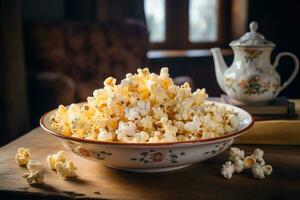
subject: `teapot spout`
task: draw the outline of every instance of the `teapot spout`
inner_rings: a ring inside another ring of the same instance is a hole
[[[221,52],[220,48],[213,48],[209,50],[212,52],[214,62],[216,78],[219,85],[223,91],[224,92],[225,92],[224,79],[224,74],[227,68],[228,68],[225,62]]]

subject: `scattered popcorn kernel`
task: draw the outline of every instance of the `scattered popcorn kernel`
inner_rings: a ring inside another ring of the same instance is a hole
[[[58,162],[65,162],[65,153],[64,151],[60,151],[56,153],[57,154],[48,155],[47,159],[49,166],[49,167],[51,170],[55,170],[55,164]]]
[[[256,149],[254,150],[256,151],[254,151],[252,156],[256,159],[256,162],[260,164],[262,166],[266,165],[265,164],[265,162],[263,158],[264,152],[264,151],[258,148]]]
[[[271,174],[273,170],[272,166],[270,165],[266,165],[262,166],[262,167],[265,175],[271,175]]]
[[[231,161],[227,161],[229,162],[224,163],[222,166],[221,172],[224,177],[228,179],[230,179],[235,171],[234,165],[233,165]]]
[[[25,166],[28,162],[30,159],[30,155],[31,157],[30,153],[29,149],[28,149],[21,147],[17,149],[19,150],[18,151],[16,155],[15,154],[15,159],[19,166]]]
[[[264,179],[265,177],[264,171],[262,167],[262,166],[257,163],[256,163],[252,166],[252,170],[251,170],[253,175],[254,175],[255,178],[260,179]]]
[[[229,160],[233,161],[235,157],[236,158],[244,159],[245,153],[244,155],[244,151],[239,149],[240,148],[232,147],[231,146],[229,153]]]
[[[29,162],[27,164],[27,169],[31,172],[42,171],[44,170],[42,164],[39,162],[33,160],[29,160]]]
[[[233,160],[235,171],[235,172],[240,173],[244,170],[244,163],[242,159],[238,157],[235,157]]]
[[[55,169],[58,175],[63,178],[65,178],[63,179],[75,177],[77,176],[75,170],[77,169],[72,161],[68,161],[64,163],[63,162],[59,162],[55,163]]]
[[[29,171],[29,173],[25,173],[21,176],[26,179],[29,184],[37,183],[38,184],[42,184],[44,181],[44,171],[43,167],[41,163],[33,160],[29,160],[27,164],[27,168]]]
[[[97,89],[93,92],[93,96],[87,98],[87,103],[80,106],[76,104],[72,104],[67,108],[61,105],[51,118],[51,127],[62,134],[79,138],[91,139],[103,141],[132,142],[148,142],[150,143],[186,141],[205,139],[222,136],[238,129],[238,119],[237,114],[223,106],[219,106],[205,101],[208,96],[205,89],[197,89],[194,93],[187,82],[180,86],[175,85],[173,81],[170,77],[168,68],[162,68],[160,74],[150,73],[148,68],[143,69],[138,69],[136,74],[126,74],[126,77],[118,85],[116,79],[109,77],[104,81],[104,88]],[[160,132],[160,135],[153,136],[156,131]],[[162,123],[161,119],[167,119]]]
[[[25,173],[21,176],[26,179],[29,184],[37,183],[38,184],[42,184],[44,181],[44,172],[42,171],[34,171],[36,172]]]
[[[232,147],[231,146],[229,153],[229,161],[222,165],[221,174],[226,178],[231,178],[231,177],[234,172],[239,173],[241,173],[243,170],[250,169],[255,178],[260,179],[264,179],[265,175],[269,175],[271,174],[273,169],[271,165],[265,165],[265,162],[263,158],[264,152],[263,150],[259,149],[255,149],[254,153],[252,155],[248,156],[245,157],[244,151],[238,148]]]
[[[256,162],[256,159],[254,157],[250,156],[246,156],[244,160],[244,168],[247,169],[251,168]]]
[[[259,158],[263,158],[264,152],[264,151],[258,148],[257,149],[256,148],[253,154],[253,155],[256,159]]]
[[[258,163],[262,166],[266,165],[265,164],[265,160],[262,158],[257,158],[256,161],[256,163]]]

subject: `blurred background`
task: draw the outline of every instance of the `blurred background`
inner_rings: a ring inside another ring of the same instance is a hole
[[[168,66],[172,77],[176,77],[178,82],[187,80],[196,88],[206,88],[209,96],[218,96],[222,93],[215,79],[213,61],[208,48],[221,47],[226,57],[227,65],[231,64],[233,54],[228,45],[230,41],[238,38],[248,31],[248,23],[256,20],[260,26],[258,31],[277,45],[273,51],[272,62],[279,51],[290,51],[300,57],[300,22],[299,1],[287,0],[174,0],[28,0],[0,0],[0,85],[1,89],[0,100],[1,105],[0,118],[0,146],[36,127],[39,119],[43,113],[61,104],[84,101],[92,92],[96,88],[102,87],[103,80],[108,76],[113,76],[121,80],[127,72],[133,72],[139,67],[147,66],[153,71],[158,72],[161,67]],[[281,94],[289,98],[300,98],[300,73],[295,81]],[[292,60],[283,59],[278,68],[283,80],[287,79],[292,71]]]

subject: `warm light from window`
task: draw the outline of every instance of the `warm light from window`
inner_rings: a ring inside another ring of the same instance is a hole
[[[144,5],[146,20],[147,25],[150,36],[150,41],[153,42],[163,42],[165,39],[165,0],[144,0]]]
[[[189,41],[194,42],[212,42],[217,40],[217,7],[218,5],[217,0],[189,0]]]

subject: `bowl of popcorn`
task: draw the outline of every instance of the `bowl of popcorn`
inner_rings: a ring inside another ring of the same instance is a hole
[[[192,92],[188,82],[177,87],[169,76],[168,68],[162,68],[160,74],[150,73],[148,68],[138,69],[136,74],[128,73],[118,85],[115,78],[109,77],[104,82],[104,88],[97,89],[93,92],[93,96],[87,98],[87,102],[65,106],[61,105],[56,109],[46,113],[40,118],[40,125],[47,132],[62,139],[66,148],[82,157],[102,163],[107,166],[118,169],[137,172],[157,172],[173,170],[185,167],[197,162],[208,159],[217,155],[226,149],[233,143],[233,139],[246,132],[253,124],[253,120],[250,114],[240,108],[223,103],[207,101],[207,95],[205,89],[198,89]]]

